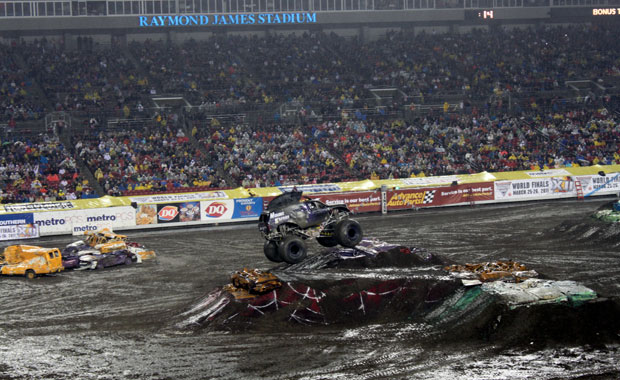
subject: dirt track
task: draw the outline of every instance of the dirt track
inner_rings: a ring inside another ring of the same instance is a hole
[[[405,321],[399,323],[341,326],[316,329],[300,328],[285,332],[204,333],[188,334],[170,328],[170,322],[193,301],[215,287],[226,283],[230,273],[243,267],[272,268],[262,253],[262,241],[255,225],[182,230],[129,232],[130,238],[158,251],[158,259],[139,265],[84,272],[68,272],[31,281],[20,278],[1,278],[2,305],[0,312],[0,379],[201,379],[205,378],[366,379],[395,378],[436,379],[620,379],[620,344],[571,343],[572,331],[567,331],[568,339],[560,345],[537,341],[536,333],[531,334],[532,347],[505,347],[499,342],[477,340],[428,343],[423,328]],[[609,202],[610,198],[591,201],[569,201],[439,209],[382,216],[358,216],[367,236],[409,246],[423,247],[458,262],[474,262],[507,259],[519,260],[549,278],[576,280],[607,297],[620,298],[619,239],[613,230],[590,221],[588,216],[602,204]],[[74,240],[68,236],[24,242],[45,246],[62,246]]]

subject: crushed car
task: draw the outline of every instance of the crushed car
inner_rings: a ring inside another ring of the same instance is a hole
[[[79,267],[85,269],[99,269],[121,265],[128,265],[141,261],[140,257],[127,250],[124,249],[107,253],[95,254],[89,254],[80,256],[80,263]]]
[[[155,251],[148,250],[141,244],[127,241],[127,236],[115,233],[107,227],[101,230],[85,232],[85,239],[77,241],[67,245],[62,252],[63,260],[66,269],[96,269],[119,265],[127,265],[133,263],[140,263],[145,259],[155,258]]]
[[[350,218],[351,212],[345,204],[328,205],[318,200],[307,197],[302,201],[302,191],[290,191],[275,197],[261,214],[259,218],[259,230],[266,241],[264,245],[264,254],[271,261],[293,264],[301,262],[307,255],[307,248],[305,240],[315,238],[320,245],[327,247],[332,247],[339,245],[350,248],[354,247],[362,241],[363,233],[361,226],[358,222]]]
[[[61,257],[61,252],[56,248],[45,248],[37,246],[23,245],[14,245],[6,247],[0,256],[0,273],[4,275],[23,275],[29,279],[33,279],[39,275],[59,272],[64,269]]]
[[[282,287],[282,283],[279,278],[270,272],[253,269],[244,268],[243,270],[235,272],[231,276],[231,282],[234,287],[244,289],[251,293],[260,294]]]

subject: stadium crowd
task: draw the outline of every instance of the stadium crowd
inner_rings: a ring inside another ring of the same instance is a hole
[[[131,42],[128,49],[106,48],[84,42],[76,49],[66,49],[62,43],[46,39],[0,46],[0,122],[6,122],[1,153],[2,196],[5,203],[93,196],[86,177],[93,177],[105,194],[120,195],[137,191],[150,192],[331,182],[369,178],[392,178],[510,170],[527,170],[575,165],[620,163],[617,142],[620,132],[617,94],[589,92],[579,96],[566,86],[566,80],[596,84],[620,77],[620,58],[614,46],[617,38],[610,28],[585,26],[544,28],[513,31],[474,31],[463,34],[417,34],[405,31],[388,33],[376,41],[364,42],[358,39],[323,33],[256,36],[215,36],[207,40],[170,44],[159,41]],[[19,138],[20,126],[52,110],[70,112],[82,121],[82,130],[56,131],[60,137],[70,135],[64,145],[52,131],[27,138]],[[182,110],[155,108],[149,97],[161,94],[181,95],[193,107]],[[389,87],[398,89],[390,98],[377,99],[372,90]],[[280,113],[285,105],[295,110],[292,119]],[[108,117],[121,118],[114,129],[105,124]],[[426,104],[444,104],[427,113],[421,110]],[[37,86],[47,101],[36,94]],[[230,112],[244,117],[228,118]]]
[[[80,176],[75,160],[71,154],[63,145],[56,136],[45,134],[24,139],[18,138],[3,139],[0,149],[0,195],[3,203],[39,202],[54,200],[67,200],[90,197],[94,194],[86,179]]]

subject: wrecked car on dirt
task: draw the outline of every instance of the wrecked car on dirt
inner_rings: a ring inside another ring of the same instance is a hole
[[[62,271],[64,269],[62,264],[61,253],[57,248],[45,248],[37,246],[23,245],[13,245],[5,248],[0,257],[0,273],[4,275],[23,275],[29,279],[34,279],[37,275],[54,273]]]

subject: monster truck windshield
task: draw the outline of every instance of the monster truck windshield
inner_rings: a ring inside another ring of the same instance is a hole
[[[272,212],[280,210],[290,205],[299,203],[302,195],[302,191],[293,191],[289,192],[286,192],[278,196],[271,200],[267,207],[267,211]]]

